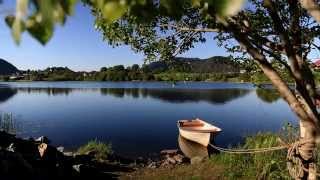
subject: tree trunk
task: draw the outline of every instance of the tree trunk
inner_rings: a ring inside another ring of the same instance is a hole
[[[302,122],[300,120],[299,125],[300,133],[300,137],[303,138],[305,137],[306,128],[304,127]]]
[[[293,169],[300,168],[300,173],[293,171],[289,171],[291,176],[296,179],[303,179],[316,180],[316,169],[314,152],[316,147],[315,145],[316,141],[316,137],[319,131],[318,124],[319,120],[317,112],[312,111],[314,104],[307,103],[306,99],[310,98],[309,94],[303,93],[301,95],[301,100],[300,102],[293,91],[292,91],[267,60],[264,55],[259,52],[255,47],[253,47],[243,34],[239,34],[238,31],[231,26],[229,27],[233,32],[236,39],[241,45],[246,48],[247,52],[253,57],[255,61],[263,71],[265,75],[269,78],[274,86],[278,91],[282,97],[288,104],[293,112],[299,117],[300,121],[300,131],[301,135],[300,144],[296,145],[294,151],[295,151],[292,163],[293,165]],[[290,159],[290,148],[288,154],[288,159]]]
[[[316,172],[315,159],[314,152],[316,149],[316,132],[317,130],[313,125],[306,123],[302,120],[300,120],[300,132],[301,142],[307,141],[308,142],[300,145],[302,146],[298,147],[298,152],[301,157],[300,159],[301,159],[303,165],[308,171],[309,172],[304,172],[304,175],[300,178],[294,177],[297,179],[301,179],[316,180]]]
[[[312,17],[319,23],[320,23],[320,8],[316,1],[314,0],[300,0],[300,2],[303,8],[305,8]]]

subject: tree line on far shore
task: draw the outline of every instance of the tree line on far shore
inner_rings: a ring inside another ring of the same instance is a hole
[[[98,71],[87,72],[83,71],[76,72],[66,67],[50,67],[43,70],[31,70],[21,71],[19,76],[0,76],[1,81],[13,81],[17,80],[28,81],[219,81],[242,82],[267,83],[270,81],[257,66],[247,59],[234,59],[227,57],[216,56],[207,59],[189,58],[177,58],[173,61],[170,62],[160,61],[142,65],[134,64],[131,66],[117,65],[110,67],[103,67]],[[281,64],[275,61],[271,64],[278,69],[282,69],[281,76],[288,82],[294,82],[289,76],[288,73]],[[320,81],[320,73],[314,72],[316,79]]]

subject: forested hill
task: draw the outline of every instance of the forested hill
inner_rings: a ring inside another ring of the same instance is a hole
[[[178,71],[183,72],[205,73],[237,73],[240,71],[240,67],[239,63],[228,57],[218,56],[214,56],[206,59],[195,58],[191,58],[177,57],[172,60],[174,61],[168,62],[154,62],[149,64],[149,68],[153,71],[162,71],[167,69],[172,68]]]
[[[15,66],[8,62],[3,59],[0,58],[0,75],[9,75],[14,74],[18,72],[20,71],[15,67]]]
[[[191,81],[223,81],[229,78],[239,77],[240,63],[228,57],[215,56],[207,59],[191,58],[185,58],[181,57],[175,58],[171,61],[163,61],[155,62],[145,65],[140,66],[136,64],[126,67],[123,65],[116,65],[112,67],[101,67],[100,71],[83,72],[76,72],[66,67],[52,67],[42,70],[30,70],[22,71],[22,75],[16,77],[10,78],[4,75],[11,75],[19,70],[7,62],[6,65],[0,65],[1,70],[5,68],[0,75],[0,81],[1,79],[1,75],[3,80],[19,80],[42,81],[91,81],[125,81],[142,80],[147,81],[151,80],[164,81],[182,81],[186,80]]]

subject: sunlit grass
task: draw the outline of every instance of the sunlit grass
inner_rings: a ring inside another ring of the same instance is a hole
[[[113,153],[111,144],[107,144],[99,141],[97,140],[91,140],[86,144],[80,147],[77,151],[77,153],[82,155],[85,154],[93,154],[95,159],[95,160],[102,161],[107,160],[108,156],[112,154]]]
[[[146,169],[142,169],[130,175],[129,177],[133,179],[137,178],[138,179],[291,179],[286,166],[286,161],[287,149],[253,154],[236,154],[220,153],[211,155],[209,160],[200,164],[192,165],[184,165],[173,168]],[[282,145],[283,141],[290,143],[295,141],[299,133],[296,127],[288,124],[278,133],[271,133],[267,132],[263,133],[258,133],[254,135],[246,137],[244,143],[234,148],[236,149],[251,149],[272,147]],[[128,176],[123,176],[123,179],[128,179]],[[318,161],[318,166],[320,165]]]
[[[250,154],[235,154],[221,153],[213,156],[209,159],[216,164],[224,167],[223,176],[229,179],[245,178],[252,179],[290,179],[289,175],[286,168],[286,150],[277,150],[279,151],[266,152],[262,153]],[[238,147],[242,149],[247,149],[262,148],[271,147],[280,145],[280,142],[278,141],[279,137],[278,135],[270,133],[258,133],[257,135],[251,136],[246,138],[245,143],[241,146]]]

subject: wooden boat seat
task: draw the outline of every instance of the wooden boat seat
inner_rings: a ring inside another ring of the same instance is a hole
[[[180,127],[203,127],[204,125],[205,124],[200,122],[194,121],[188,121],[184,122],[180,122]]]

